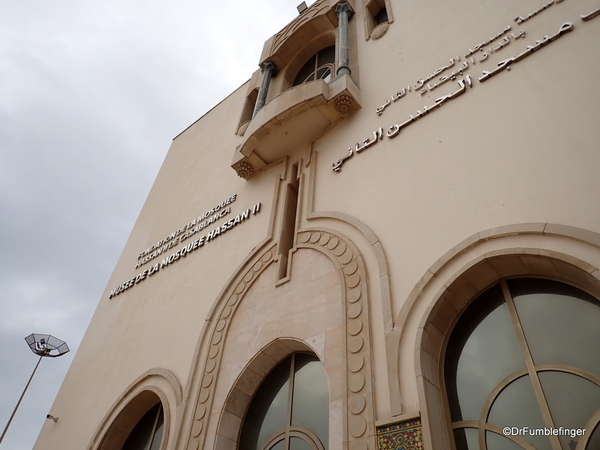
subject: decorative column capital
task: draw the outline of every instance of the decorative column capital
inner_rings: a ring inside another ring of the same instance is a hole
[[[266,61],[260,65],[261,72],[263,75],[267,73],[269,73],[271,77],[276,75],[277,71],[277,66],[271,61]]]
[[[335,12],[336,16],[339,20],[341,15],[344,14],[348,19],[352,16],[354,12],[349,3],[345,2],[341,3],[336,4]]]

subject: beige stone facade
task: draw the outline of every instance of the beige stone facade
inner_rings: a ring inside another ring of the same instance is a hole
[[[462,422],[451,418],[444,366],[451,334],[461,316],[482,292],[504,280],[527,278],[559,281],[600,299],[600,176],[600,99],[599,78],[600,4],[596,0],[411,2],[392,0],[318,0],[294,21],[267,41],[251,79],[176,137],[107,286],[89,328],[50,413],[62,419],[43,425],[35,450],[121,449],[139,419],[159,401],[165,414],[160,450],[241,450],[240,435],[249,406],[263,380],[286,357],[298,351],[315,355],[325,368],[329,392],[329,437],[323,448],[361,450],[417,448],[441,450],[465,447],[453,437],[452,428],[469,427],[479,433],[468,449],[538,448],[524,437],[507,437],[498,445],[489,435],[501,436],[490,418]],[[294,85],[298,74],[313,55],[335,45],[335,59],[331,76]],[[550,437],[547,449],[591,449],[600,416],[600,402],[581,426],[587,433],[569,442]],[[530,374],[571,371],[600,389],[600,374],[559,363],[538,368],[535,360],[527,365]],[[541,412],[545,426],[560,426],[559,413]],[[538,399],[550,396],[539,377],[533,388]],[[265,104],[252,116],[262,94]]]

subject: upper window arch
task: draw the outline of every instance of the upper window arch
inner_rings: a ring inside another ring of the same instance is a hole
[[[313,81],[321,79],[329,84],[336,78],[336,34],[333,32],[327,32],[317,36],[300,48],[281,72],[281,77],[278,88],[282,93],[292,88]]]
[[[328,83],[332,78],[335,71],[335,46],[330,46],[318,52],[307,61],[304,66],[300,69],[291,86],[296,86],[301,84],[321,79]]]
[[[116,403],[112,412],[107,416],[106,421],[99,429],[102,435],[98,436],[99,444],[91,448],[98,450],[161,450],[166,447],[169,421],[169,407],[167,398],[162,390],[147,384],[145,377],[137,381],[147,385],[133,395],[125,395]],[[159,378],[154,379],[160,382]]]
[[[536,449],[590,450],[600,448],[600,359],[596,345],[600,340],[600,301],[575,287],[553,281],[538,279],[513,279],[500,281],[476,298],[459,318],[450,335],[445,353],[444,374],[450,415],[457,449],[485,449],[489,450]],[[585,434],[579,434],[575,431],[553,436],[526,433],[519,436],[503,434],[504,427],[534,430],[544,429],[585,430]]]
[[[315,355],[303,353],[293,353],[273,369],[263,381],[255,394],[245,415],[238,448],[242,450],[328,450],[329,399],[327,379],[324,367]]]
[[[144,414],[144,415],[137,423],[127,438],[121,450],[159,450],[162,442],[164,427],[164,414],[161,402],[159,402]]]

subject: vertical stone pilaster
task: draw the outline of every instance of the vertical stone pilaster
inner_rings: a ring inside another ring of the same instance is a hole
[[[376,450],[374,415],[374,393],[372,367],[372,352],[366,270],[361,256],[356,248],[345,238],[331,230],[319,229],[312,229],[299,232],[297,248],[314,248],[329,256],[339,269],[343,279],[346,332],[346,395],[345,404],[347,411],[345,428],[346,432],[344,439],[348,450]]]

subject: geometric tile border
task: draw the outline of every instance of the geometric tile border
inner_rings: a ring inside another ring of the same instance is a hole
[[[377,432],[378,450],[423,450],[422,431],[422,426],[420,418],[409,421],[377,428]]]

